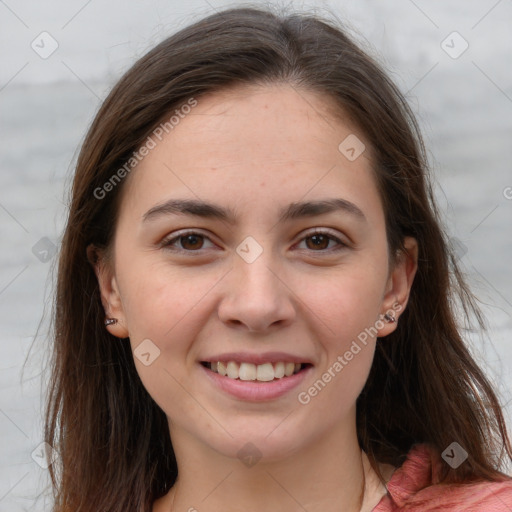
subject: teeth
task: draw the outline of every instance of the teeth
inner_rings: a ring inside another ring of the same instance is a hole
[[[272,364],[270,363],[264,363],[266,364],[258,365],[257,367],[256,380],[261,381],[271,381],[273,380],[275,376],[275,372]]]
[[[285,366],[285,376],[287,376],[287,377],[292,375],[295,369],[295,364],[293,363],[286,363]]]
[[[253,381],[255,380],[265,382],[283,378],[284,376],[288,377],[296,373],[301,369],[302,365],[299,363],[288,362],[266,363],[258,365],[243,362],[239,364],[235,361],[223,362],[210,362],[210,369],[215,372],[233,379],[239,379],[245,381]]]
[[[225,376],[227,376],[227,370],[226,365],[222,362],[218,362],[217,364],[217,368],[214,367],[215,363],[212,363],[211,369],[214,371],[217,371],[220,375]]]
[[[236,379],[239,377],[239,366],[236,362],[230,361],[227,365],[227,375],[229,378]]]
[[[254,364],[246,363],[241,363],[239,369],[238,376],[240,380],[244,380],[246,381],[251,380],[255,380],[257,374],[256,367]]]
[[[275,378],[280,378],[284,377],[285,373],[285,365],[283,362],[279,362],[274,365],[274,374]]]

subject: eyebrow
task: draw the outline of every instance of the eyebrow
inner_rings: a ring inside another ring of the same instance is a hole
[[[235,224],[235,214],[233,210],[225,208],[215,204],[193,199],[170,199],[164,203],[154,206],[143,215],[143,223],[165,215],[190,215],[203,218],[216,219],[227,222],[231,224]],[[290,204],[279,212],[279,222],[296,219],[321,215],[338,211],[342,211],[362,221],[366,221],[366,217],[360,208],[353,203],[344,199],[338,198],[332,198],[315,201],[295,202]]]

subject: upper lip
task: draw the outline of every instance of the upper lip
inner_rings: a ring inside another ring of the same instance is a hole
[[[302,356],[292,354],[283,352],[269,352],[261,353],[239,352],[232,352],[228,353],[224,353],[207,357],[201,360],[201,362],[226,362],[233,361],[239,363],[245,362],[257,365],[267,363],[287,362],[312,364],[310,360]]]

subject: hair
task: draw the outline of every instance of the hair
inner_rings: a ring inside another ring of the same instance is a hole
[[[428,443],[440,453],[455,440],[468,452],[468,459],[456,469],[443,464],[442,483],[461,483],[479,480],[497,481],[508,478],[502,471],[505,459],[512,459],[512,451],[501,407],[492,385],[470,354],[461,336],[460,313],[465,321],[475,317],[481,329],[486,325],[453,254],[434,197],[425,150],[418,124],[404,97],[375,60],[352,41],[339,25],[314,15],[293,13],[279,14],[260,8],[233,8],[205,17],[164,40],[136,62],[115,85],[93,120],[78,157],[58,266],[57,286],[53,306],[51,375],[45,412],[45,440],[61,454],[50,470],[56,512],[109,511],[150,511],[153,502],[170,490],[178,475],[166,415],[148,394],[137,373],[129,343],[106,332],[98,281],[86,253],[90,243],[102,251],[111,247],[124,183],[120,182],[101,200],[94,194],[124,165],[166,115],[190,99],[236,85],[285,83],[329,98],[354,121],[372,149],[374,177],[383,203],[390,254],[400,254],[405,236],[414,237],[419,243],[418,268],[407,305],[394,332],[378,342],[369,377],[357,401],[357,429],[359,442],[380,477],[377,462],[401,466],[414,443]]]

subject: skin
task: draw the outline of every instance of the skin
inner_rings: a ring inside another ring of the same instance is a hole
[[[96,268],[106,315],[120,321],[107,328],[114,336],[129,337],[133,351],[144,339],[150,339],[161,353],[148,367],[133,358],[143,386],[167,415],[180,477],[170,492],[155,503],[154,512],[174,510],[233,511],[243,509],[247,512],[266,510],[322,512],[359,511],[363,477],[367,486],[363,510],[372,510],[384,492],[357,443],[355,402],[368,377],[377,339],[370,337],[363,348],[306,406],[298,402],[297,393],[308,389],[346,351],[361,332],[370,327],[398,302],[405,309],[417,265],[417,245],[413,239],[405,239],[407,250],[390,269],[383,211],[373,172],[369,142],[346,117],[333,117],[334,107],[329,98],[285,84],[240,86],[199,98],[197,106],[145,157],[125,182],[111,259],[100,258]],[[314,364],[304,384],[281,397],[258,404],[231,397],[211,384],[199,362],[216,353],[282,351],[303,356]],[[199,199],[235,210],[235,224],[186,215],[160,215],[144,223],[144,213],[171,198]],[[341,197],[355,204],[364,213],[365,221],[344,211],[279,222],[278,212],[289,203]],[[341,141],[354,132],[367,148],[355,161],[350,161],[337,149]],[[247,236],[253,237],[264,250],[256,260],[248,264],[235,250]],[[245,467],[236,453],[250,441],[263,456],[254,467]],[[174,245],[182,254],[160,244],[188,230],[206,238],[176,240]],[[328,230],[346,246],[329,237],[316,246],[310,238],[314,229]],[[396,323],[380,322],[377,336],[384,337],[396,328]]]

